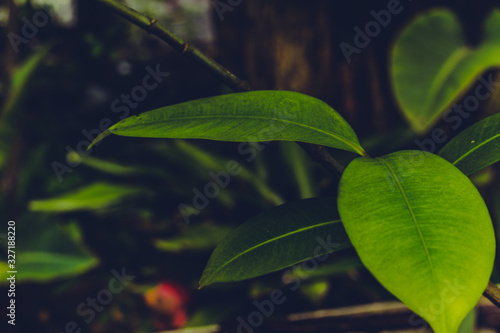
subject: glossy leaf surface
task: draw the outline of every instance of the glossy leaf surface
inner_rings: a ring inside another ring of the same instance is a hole
[[[485,204],[479,193],[468,178],[450,163],[436,155],[419,151],[401,151],[378,158],[358,158],[349,164],[341,179],[339,187],[339,212],[350,239],[363,263],[382,284],[411,309],[428,321],[436,333],[455,333],[465,316],[476,304],[487,285],[492,271],[495,253],[495,240],[492,222]]]

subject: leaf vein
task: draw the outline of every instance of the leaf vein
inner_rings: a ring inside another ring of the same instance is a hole
[[[405,191],[400,180],[398,176],[390,164],[382,158],[377,158],[389,171],[394,178],[398,188],[400,192],[416,228],[418,232],[419,237],[424,249],[428,263],[429,263],[430,268],[434,283],[434,286],[436,290],[436,295],[438,295],[438,286],[437,279],[430,254],[424,238],[413,209],[412,209]]]
[[[330,224],[338,223],[342,221],[340,220],[333,220],[335,221],[330,221],[298,229],[291,232],[286,233],[268,240],[264,242],[258,244],[238,254],[222,265],[211,274],[212,275],[218,272],[229,264],[245,254],[257,248],[274,241],[290,236],[297,233],[302,232],[307,230],[324,226]]]
[[[320,129],[316,127],[280,118],[265,117],[241,115],[234,116],[234,115],[227,116],[225,115],[202,115],[198,116],[174,117],[161,121],[156,121],[153,123],[159,124],[174,120],[200,119],[209,118],[220,118],[224,119],[229,118],[233,118],[237,120],[244,118],[251,119],[263,119],[273,121],[280,121],[286,123],[292,124],[297,126],[302,127],[325,134],[338,140],[346,144],[354,149],[359,155],[365,156],[366,153],[362,147],[358,145],[351,141],[331,132]],[[146,124],[137,124],[129,126],[119,126],[118,127],[119,123],[108,129],[111,131],[123,129],[130,129],[136,127],[144,126]]]

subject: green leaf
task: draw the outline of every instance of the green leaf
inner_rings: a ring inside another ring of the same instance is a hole
[[[189,164],[199,173],[206,175],[207,173],[207,169],[216,170],[226,170],[228,163],[234,163],[234,160],[219,157],[214,151],[209,153],[184,140],[177,140],[177,146],[181,152],[186,156],[182,158],[183,165],[188,164],[188,160],[193,161]],[[243,165],[239,164],[239,172],[238,177],[247,181],[257,190],[261,197],[276,205],[280,205],[285,201],[273,190],[266,181],[256,175]],[[234,195],[228,192],[226,203],[230,203],[233,204]],[[224,192],[220,192],[218,199],[223,199]]]
[[[465,318],[460,327],[458,331],[458,333],[472,333],[476,332],[477,313],[477,309],[475,307]]]
[[[338,215],[334,198],[312,198],[281,205],[254,217],[231,232],[217,247],[212,254],[200,280],[200,288],[216,282],[240,281],[276,271],[306,260],[349,247],[351,246]]]
[[[293,178],[296,183],[299,190],[301,199],[311,198],[316,196],[316,192],[314,186],[314,177],[315,173],[311,171],[315,165],[313,161],[309,157],[298,145],[290,143],[282,143],[281,146],[283,158],[293,173]]]
[[[170,252],[179,252],[185,250],[200,250],[213,249],[231,230],[231,228],[226,226],[220,226],[206,223],[204,224],[198,224],[190,226],[183,232],[170,239],[162,240],[159,239],[155,241],[155,245],[158,249]]]
[[[15,270],[17,270],[16,281],[22,283],[30,281],[45,282],[56,279],[72,277],[85,272],[98,265],[98,259],[92,256],[88,252],[77,239],[81,237],[81,232],[76,225],[64,226],[58,225],[49,214],[44,214],[28,212],[16,221],[16,234],[23,236],[16,238],[15,258],[16,262]],[[0,284],[8,283],[3,273],[0,276]],[[6,262],[0,262],[0,269],[4,266]],[[2,240],[1,244],[6,246],[8,244]],[[3,249],[7,254],[7,249]]]
[[[496,114],[478,122],[459,134],[448,143],[438,154],[454,165],[467,175],[470,175],[500,160],[500,114]]]
[[[75,151],[70,151],[66,157],[70,162],[79,164],[81,163],[97,170],[114,175],[125,176],[145,174],[151,174],[153,170],[145,170],[138,167],[127,166],[122,164],[119,164],[100,159],[90,156],[83,156]]]
[[[95,210],[107,208],[132,196],[136,196],[146,194],[147,190],[137,187],[100,183],[96,183],[70,193],[67,193],[54,198],[42,200],[34,200],[30,202],[29,208],[33,211],[62,212],[67,212],[83,210]]]
[[[414,311],[428,321],[437,333],[456,333],[462,320],[478,301],[487,285],[492,271],[495,253],[495,238],[491,219],[486,206],[479,193],[467,177],[450,163],[436,155],[419,151],[401,151],[378,158],[357,158],[346,168],[339,185],[339,212],[350,239],[364,264],[379,281],[385,287]]]
[[[419,133],[424,133],[435,124],[447,108],[455,101],[462,96],[481,73],[491,67],[500,65],[500,10],[494,10],[484,24],[484,37],[482,42],[476,49],[467,45],[458,19],[452,12],[444,9],[437,9],[419,16],[408,25],[398,37],[392,50],[391,75],[395,97],[412,128]]]
[[[15,70],[11,80],[11,84],[3,109],[2,117],[3,117],[12,111],[20,103],[27,92],[27,88],[35,73],[40,67],[44,59],[47,59],[47,54],[53,45],[49,45],[44,47],[37,49],[35,53],[29,57],[26,61]]]
[[[17,254],[16,260],[19,264],[19,270],[17,276],[18,280],[23,282],[32,281],[49,281],[53,279],[73,276],[84,273],[91,268],[96,266],[98,262],[97,259],[87,256],[82,256],[70,255],[62,253],[44,252],[22,252]]]
[[[353,130],[349,125],[338,113],[325,103],[312,97],[300,93],[285,91],[256,91],[252,92],[236,93],[201,99],[165,107],[127,118],[110,127],[108,131],[96,138],[89,148],[94,144],[110,134],[135,137],[205,139],[221,141],[244,142],[258,142],[278,140],[285,141],[298,141],[322,145],[354,152],[363,155],[367,155],[359,144],[358,138]]]

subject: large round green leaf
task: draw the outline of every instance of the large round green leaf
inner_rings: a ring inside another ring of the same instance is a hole
[[[313,97],[291,91],[255,91],[251,92],[236,93],[196,100],[157,109],[127,118],[110,127],[108,131],[94,140],[94,144],[110,133],[125,136],[159,138],[207,139],[221,141],[244,142],[257,142],[278,140],[283,141],[296,141],[322,145],[354,152],[362,155],[366,155],[360,145],[356,134],[346,121],[333,109],[325,103]]]
[[[486,206],[480,195],[469,179],[453,165],[436,155],[419,151],[402,151],[374,159],[364,157],[356,159],[347,167],[340,181],[338,204],[340,215],[350,239],[364,264],[383,285],[410,308],[428,321],[437,333],[455,332],[466,315],[476,304],[487,285],[492,270],[495,251],[495,239],[491,220]]]
[[[217,282],[239,281],[269,273],[282,269],[300,262],[352,246],[338,216],[335,198],[311,198],[275,207],[252,218],[231,232],[217,247],[212,254],[200,280],[200,287]]]
[[[500,10],[494,10],[484,24],[484,38],[481,44],[476,48],[467,45],[459,22],[455,15],[447,9],[437,9],[419,16],[408,25],[397,38],[392,52],[391,67],[391,75],[395,96],[405,116],[414,130],[420,133],[425,132],[435,124],[448,107],[464,93],[476,79],[478,75],[491,67],[500,65]]]

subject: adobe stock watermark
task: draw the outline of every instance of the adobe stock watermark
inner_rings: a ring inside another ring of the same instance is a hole
[[[213,7],[218,16],[218,17],[221,22],[224,21],[224,15],[227,11],[232,12],[234,11],[235,7],[239,6],[243,1],[244,0],[214,0],[213,3]]]
[[[351,63],[352,59],[351,58],[353,54],[360,54],[362,50],[368,46],[373,38],[375,38],[381,33],[382,29],[387,27],[391,22],[393,16],[401,13],[404,8],[399,0],[389,0],[386,9],[378,10],[380,11],[371,10],[370,14],[373,19],[366,23],[363,30],[357,26],[353,27],[355,34],[352,44],[345,42],[341,42],[339,46],[347,62]]]
[[[221,190],[225,189],[231,182],[231,178],[240,174],[242,170],[240,163],[235,160],[230,160],[226,165],[224,170],[220,170],[216,172],[210,171],[208,174],[211,181],[207,182],[201,189],[195,187],[192,190],[194,194],[190,206],[184,203],[178,204],[178,209],[186,224],[190,224],[190,219],[192,215],[197,215],[210,204],[211,200],[217,197]],[[253,162],[256,158],[259,152],[262,152],[266,146],[272,138],[276,138],[279,133],[284,131],[288,124],[279,120],[291,120],[295,119],[296,115],[287,111],[286,107],[280,110],[274,108],[274,116],[267,127],[261,129],[256,135],[247,136],[247,142],[243,142],[239,144],[237,150],[240,155],[244,157],[247,163]],[[296,103],[293,101],[287,100],[288,103]]]
[[[123,267],[120,272],[114,269],[110,272],[113,276],[109,281],[106,288],[104,288],[98,291],[95,297],[87,297],[84,301],[77,305],[76,312],[80,317],[84,318],[85,324],[90,324],[96,317],[96,313],[99,313],[103,311],[105,307],[111,303],[115,295],[122,292],[135,278],[135,276],[127,275]],[[70,321],[65,324],[64,329],[65,330],[59,333],[81,333],[82,329],[76,321]]]
[[[386,179],[388,183],[393,191],[397,189],[400,184],[405,182],[417,169],[419,167],[423,164],[424,160],[424,156],[428,153],[423,151],[417,150],[407,151],[406,156],[398,155],[398,161],[396,170],[398,177],[393,176],[391,172],[385,174]],[[391,167],[395,166],[391,163]]]
[[[463,291],[467,289],[467,285],[461,284],[457,277],[454,278],[456,279],[452,282],[448,280],[444,280],[445,287],[441,291],[438,296],[429,302],[427,306],[421,307],[418,310],[419,313],[427,318],[431,319],[435,318],[443,313],[445,305],[455,302],[457,298],[461,295]],[[425,320],[415,313],[409,316],[409,322],[412,327],[420,326],[419,331],[427,330],[430,326]]]
[[[16,54],[20,51],[19,47],[23,44],[27,44],[38,35],[39,31],[46,26],[54,15],[56,11],[48,11],[44,9],[40,9],[33,13],[32,17],[23,16],[21,19],[22,24],[20,30],[20,35],[13,32],[8,32],[7,37],[13,49]],[[53,0],[50,5],[57,6],[67,4],[69,0]]]
[[[326,240],[320,237],[316,238],[318,245],[313,252],[315,257],[296,265],[284,272],[281,280],[287,285],[289,285],[289,291],[293,292],[298,290],[302,281],[308,278],[310,273],[318,269],[319,263],[328,259],[332,253],[338,250],[349,246],[349,244],[332,243],[331,239],[331,235],[327,235]],[[255,329],[263,325],[265,319],[273,315],[277,307],[285,303],[287,299],[284,291],[280,289],[275,289],[270,293],[269,298],[258,301],[257,299],[252,302],[256,310],[251,312],[244,318],[240,315],[235,319],[238,322],[237,333],[253,333]],[[320,256],[320,253],[326,253],[327,253]]]
[[[158,87],[170,73],[161,71],[159,63],[155,68],[148,66],[144,69],[147,73],[143,78],[141,84],[134,86],[128,94],[122,93],[119,98],[115,99],[110,106],[111,112],[119,115],[119,121],[129,116],[130,110],[138,107],[139,103],[145,100],[150,92]],[[76,153],[80,156],[89,156],[92,152],[93,148],[86,150],[92,141],[114,123],[110,118],[102,118],[99,123],[99,127],[90,130],[84,129],[81,132],[85,138],[77,143],[76,148]],[[70,153],[75,151],[71,146],[67,145],[65,148],[68,153],[66,156],[65,163],[54,161],[50,164],[60,183],[65,173],[71,173],[73,169],[80,165],[83,160],[80,158],[73,160]],[[94,145],[97,146],[102,142],[99,142]]]

